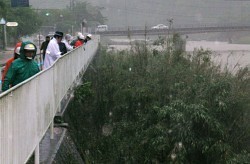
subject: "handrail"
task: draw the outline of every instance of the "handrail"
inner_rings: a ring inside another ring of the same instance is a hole
[[[78,76],[82,71],[86,70],[93,57],[96,53],[98,46],[99,39],[98,37],[87,43],[86,47],[80,47],[66,54],[60,58],[49,68],[24,81],[20,84],[11,88],[7,91],[0,94],[0,163],[7,163],[18,164],[27,162],[27,161],[34,151],[43,137],[53,120],[61,101]]]
[[[151,35],[163,35],[176,33],[183,34],[202,33],[214,32],[218,32],[241,31],[249,31],[250,29],[250,24],[246,25],[239,25],[235,24],[237,25],[225,26],[212,26],[208,25],[200,26],[187,26],[183,27],[175,25],[173,28],[169,29],[155,29],[147,28],[145,31],[145,27],[140,29],[139,28],[135,29],[130,29],[123,27],[125,28],[118,28],[120,29],[114,28],[109,28],[109,30],[108,31],[98,32],[96,33],[105,36],[124,36],[129,34],[130,35],[146,35],[144,34]]]

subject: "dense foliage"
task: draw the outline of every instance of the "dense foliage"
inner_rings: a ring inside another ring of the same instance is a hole
[[[11,7],[10,1],[8,1],[4,0],[0,2],[0,19],[3,18],[8,22],[18,22],[18,26],[16,27],[8,27],[7,30],[8,37],[12,37],[16,38],[19,36],[27,35],[32,34],[38,30],[42,23],[42,19],[38,16],[37,12],[29,7]],[[2,32],[1,30],[1,34],[2,36]]]
[[[47,10],[43,10],[39,13],[41,17],[44,21],[43,22],[42,30],[48,30],[47,28],[53,29],[54,27],[58,30],[65,32],[69,32],[73,29],[75,31],[80,31],[81,24],[85,27],[95,27],[99,24],[103,24],[106,20],[106,19],[101,13],[102,8],[96,6],[92,6],[92,5],[86,2],[78,2],[71,8],[67,8],[59,10],[52,10],[54,9]]]
[[[73,140],[77,143],[79,151],[84,158],[86,163],[202,163],[248,163],[250,159],[250,126],[249,122],[250,82],[247,69],[243,69],[234,75],[226,70],[221,71],[220,67],[213,64],[210,58],[211,52],[203,50],[199,50],[190,55],[178,50],[168,50],[161,52],[155,50],[153,54],[144,46],[137,45],[131,51],[111,52],[106,52],[105,49],[100,49],[97,57],[84,75],[83,84],[75,90],[75,97],[68,110],[65,118],[70,125],[70,129]]]
[[[0,19],[3,18],[8,22],[18,22],[18,27],[7,27],[7,37],[9,41],[11,37],[12,38],[16,39],[22,36],[31,35],[40,32],[46,35],[50,32],[54,32],[54,30],[59,30],[67,33],[72,31],[72,27],[74,31],[81,31],[80,26],[83,21],[85,21],[84,27],[88,27],[95,26],[98,24],[103,24],[106,18],[102,16],[100,7],[93,6],[86,2],[79,2],[75,4],[72,8],[58,9],[33,9],[30,7],[11,7],[10,1],[2,0],[0,3]],[[0,27],[0,39],[3,38],[3,31]]]

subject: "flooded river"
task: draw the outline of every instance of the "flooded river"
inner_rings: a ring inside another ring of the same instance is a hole
[[[205,41],[187,41],[186,47],[186,51],[191,52],[191,53],[196,49],[198,49],[203,48],[203,49],[212,51],[212,57],[213,61],[217,64],[221,64],[223,70],[223,66],[227,66],[229,70],[233,71],[233,72],[240,68],[240,67],[244,67],[250,65],[250,45],[244,44],[230,44],[226,42],[211,41],[207,41],[203,40]],[[119,45],[109,45],[109,49],[118,50],[125,50],[130,48],[130,46],[128,45],[121,45],[117,44]]]
[[[216,42],[206,41],[188,41],[186,45],[186,50],[191,53],[195,49],[201,48],[209,50],[213,51],[212,52],[212,58],[215,63],[220,64],[222,65],[220,66],[226,66],[232,71],[234,71],[241,67],[244,67],[250,65],[250,45],[244,44],[230,44],[226,42],[220,42],[214,41]]]

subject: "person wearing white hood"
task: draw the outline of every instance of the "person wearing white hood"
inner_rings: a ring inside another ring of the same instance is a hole
[[[74,47],[76,42],[76,41],[80,40],[79,39],[83,34],[80,32],[77,33],[77,38],[71,41],[70,45]]]
[[[49,43],[47,49],[46,48],[46,53],[44,63],[44,69],[46,69],[50,67],[58,58],[60,58],[62,53],[59,48],[59,44],[62,40],[63,36],[63,33],[58,31],[56,31],[53,38]]]
[[[64,39],[62,40],[63,44],[64,42],[67,49],[67,51],[69,51],[73,50],[73,46],[70,45],[70,41],[72,40],[72,36],[70,34],[66,34]]]

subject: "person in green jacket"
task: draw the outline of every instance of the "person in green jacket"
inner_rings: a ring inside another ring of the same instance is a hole
[[[36,46],[32,43],[28,41],[29,42],[23,42],[21,46],[20,53],[20,58],[15,60],[11,65],[4,79],[4,82],[2,87],[2,91],[5,91],[14,86],[20,83],[34,75],[40,71],[39,68],[38,64],[34,61],[34,59],[36,55],[37,50]]]

